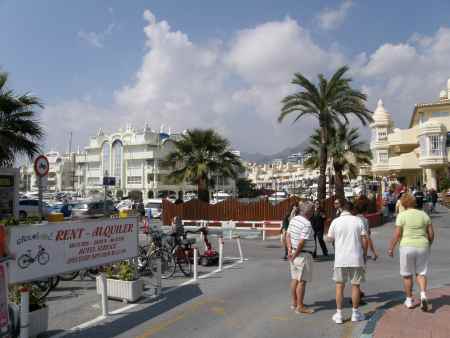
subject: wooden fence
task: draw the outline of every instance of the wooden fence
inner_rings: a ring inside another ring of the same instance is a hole
[[[197,200],[192,200],[185,203],[178,204],[174,204],[167,200],[163,200],[163,214],[162,216],[163,224],[170,224],[173,217],[178,216],[186,220],[211,220],[224,221],[229,220],[252,221],[277,220],[282,220],[289,210],[292,205],[299,202],[301,198],[295,197],[290,198],[278,203],[274,205],[267,200],[269,199],[263,199],[256,202],[244,203],[236,199],[228,199],[222,202],[213,205]]]

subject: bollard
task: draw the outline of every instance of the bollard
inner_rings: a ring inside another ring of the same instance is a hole
[[[240,257],[240,260],[238,260],[242,263],[244,260],[241,244],[240,240],[240,236],[239,235],[236,239],[237,241],[238,249]]]
[[[162,285],[162,257],[158,257],[156,267],[157,267],[156,276],[156,283],[155,296],[159,297],[161,295]]]
[[[20,338],[29,338],[29,290],[25,287],[20,289],[21,300],[20,307]]]
[[[222,271],[223,261],[223,238],[221,237],[219,237],[219,264],[218,271]]]
[[[265,241],[266,237],[266,232],[265,227],[266,229],[266,224],[264,221],[263,226],[263,231],[262,229],[263,235],[263,241]]]
[[[197,279],[197,272],[198,254],[198,250],[195,246],[193,249],[193,262],[193,278],[195,282]]]
[[[101,302],[102,314],[104,317],[108,316],[108,305],[107,286],[107,282],[104,273],[100,273],[97,277],[98,282],[100,286]]]

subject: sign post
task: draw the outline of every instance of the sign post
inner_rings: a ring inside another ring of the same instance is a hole
[[[43,196],[43,192],[42,181],[43,177],[47,176],[49,171],[49,162],[46,156],[42,155],[40,155],[35,159],[34,164],[34,169],[35,173],[38,178],[38,187],[39,209],[39,213],[42,220],[43,218],[43,200],[42,202]]]
[[[106,199],[107,201],[107,187],[110,186],[115,186],[116,184],[116,178],[107,176],[109,172],[105,171],[105,176],[103,177],[104,195],[104,207],[103,205],[104,213],[105,217],[107,214]]]

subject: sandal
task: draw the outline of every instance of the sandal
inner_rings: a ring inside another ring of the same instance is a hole
[[[313,314],[315,311],[312,309],[304,307],[300,308],[298,308],[294,311],[298,314]]]

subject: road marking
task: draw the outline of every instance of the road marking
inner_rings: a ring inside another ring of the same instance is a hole
[[[177,322],[185,318],[189,315],[193,313],[200,307],[207,304],[219,302],[223,302],[220,300],[206,299],[201,301],[198,301],[190,305],[182,312],[178,314],[174,317],[169,319],[160,321],[160,322],[153,325],[148,329],[144,331],[144,333],[134,338],[148,338],[166,329]]]
[[[211,307],[211,311],[215,314],[220,316],[224,316],[225,314],[225,309],[223,307],[213,306],[215,307]]]
[[[50,337],[51,338],[60,338],[65,336],[71,333],[87,328],[96,324],[108,318],[104,316],[100,316],[84,323],[80,324],[65,331]],[[140,305],[145,301],[152,298],[151,295],[143,298],[140,302],[134,303],[129,305],[110,312],[110,314],[114,315],[123,313],[131,309]],[[194,283],[196,281],[193,279],[191,279],[178,285],[174,287],[168,289],[162,294],[166,294],[176,290],[184,286]],[[209,277],[221,271],[221,270],[217,269],[211,272],[204,275],[198,277],[198,279],[204,279]],[[224,266],[222,270],[226,270],[231,268],[238,264],[242,264],[242,262],[238,261],[232,264]]]

